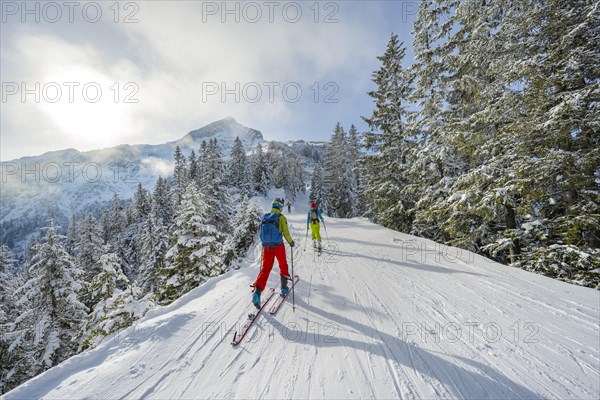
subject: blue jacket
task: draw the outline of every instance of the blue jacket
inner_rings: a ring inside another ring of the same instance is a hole
[[[324,220],[322,216],[321,212],[318,208],[317,211],[317,213],[318,217],[321,222],[324,222]],[[307,227],[310,223],[310,219],[311,211],[310,209],[307,215],[307,223],[306,221]]]

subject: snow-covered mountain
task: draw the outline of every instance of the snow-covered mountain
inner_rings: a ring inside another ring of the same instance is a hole
[[[67,221],[72,213],[91,209],[111,199],[116,192],[122,200],[131,198],[138,184],[151,190],[159,176],[165,177],[173,173],[173,152],[179,145],[184,155],[188,156],[193,148],[198,153],[202,141],[216,138],[223,156],[228,157],[235,137],[239,137],[247,150],[251,150],[256,144],[264,142],[261,132],[241,125],[231,116],[190,132],[178,140],[158,145],[121,145],[110,148],[82,152],[72,149],[49,152],[39,156],[22,158],[2,163],[2,189],[0,193],[0,223],[4,227],[20,226],[22,230],[17,237],[33,232],[40,226],[46,223],[47,216],[53,216],[59,224],[66,226]]]
[[[308,398],[312,399],[395,398],[527,399],[540,398],[575,398],[596,399],[600,397],[600,346],[598,340],[600,305],[600,292],[502,265],[478,255],[386,229],[361,219],[327,219],[328,242],[321,258],[304,250],[305,214],[289,215],[291,233],[298,243],[294,258],[295,272],[301,277],[295,292],[295,313],[290,296],[276,315],[260,314],[256,325],[238,347],[231,347],[232,330],[252,308],[248,286],[258,272],[258,260],[250,253],[245,266],[207,282],[167,307],[156,308],[130,328],[110,338],[96,348],[72,358],[34,378],[5,395],[4,399],[125,398]],[[278,287],[277,269],[273,270],[269,286]]]

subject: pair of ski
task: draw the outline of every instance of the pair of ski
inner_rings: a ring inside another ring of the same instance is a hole
[[[318,243],[313,241],[313,252],[315,253],[319,256],[321,256],[322,252],[322,245],[318,244],[316,244]]]
[[[273,297],[275,297],[275,290],[271,287],[266,294],[267,295],[259,309],[252,313],[248,313],[248,318],[239,331],[235,331],[233,340],[231,344],[235,346],[242,342],[242,341],[249,331],[253,324],[257,319],[259,315],[267,306]],[[277,297],[270,307],[268,311],[270,315],[275,315],[287,297],[292,291],[300,276],[295,275],[293,279],[286,295],[281,295]]]

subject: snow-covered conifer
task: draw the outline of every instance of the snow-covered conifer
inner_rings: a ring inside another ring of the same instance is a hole
[[[263,197],[267,195],[270,180],[269,175],[270,177],[269,167],[263,153],[262,144],[257,144],[252,154],[250,164],[251,162],[251,170],[255,193]]]
[[[239,204],[234,219],[234,230],[232,234],[228,236],[224,246],[224,255],[225,265],[230,267],[234,261],[238,258],[245,256],[247,251],[256,239],[258,230],[263,213],[261,205],[254,201],[250,201],[245,197]]]
[[[30,376],[34,376],[66,359],[75,353],[76,346],[73,340],[87,312],[87,308],[79,299],[79,293],[82,288],[82,271],[77,268],[71,256],[66,252],[62,243],[65,238],[57,234],[57,229],[51,221],[49,226],[43,229],[46,232],[42,242],[35,247],[36,254],[29,270],[29,280],[17,292],[17,305],[26,304],[21,314],[15,322],[10,352],[14,351],[21,352],[19,356],[29,369]]]
[[[230,216],[232,212],[232,207],[230,198],[225,186],[224,179],[226,169],[218,147],[217,140],[213,139],[207,144],[202,157],[202,175],[200,191],[207,206],[207,212],[211,218],[211,223],[222,232],[229,232],[231,228]]]
[[[377,89],[368,93],[375,103],[375,109],[370,117],[363,117],[368,124],[371,130],[366,136],[366,145],[375,155],[366,159],[372,164],[369,168],[371,174],[367,193],[376,221],[388,227],[406,232],[410,231],[413,217],[412,212],[412,203],[414,199],[403,195],[402,191],[405,186],[410,183],[407,171],[411,150],[415,146],[406,127],[406,123],[403,119],[407,116],[406,103],[411,91],[411,81],[410,76],[402,67],[402,63],[405,53],[405,49],[398,39],[397,35],[392,34],[384,54],[377,59],[381,62],[381,67],[373,73],[373,81],[377,85]]]
[[[193,184],[189,184],[183,197],[175,221],[175,230],[173,234],[172,246],[166,254],[167,264],[164,271],[160,273],[164,285],[159,297],[161,302],[169,303],[190,290],[198,286],[208,278],[219,275],[222,271],[222,248],[223,234],[214,226],[211,212],[203,194],[198,191]]]
[[[227,186],[238,189],[239,193],[250,195],[251,186],[249,166],[245,150],[242,142],[239,137],[236,137],[233,145],[228,163],[228,173]]]

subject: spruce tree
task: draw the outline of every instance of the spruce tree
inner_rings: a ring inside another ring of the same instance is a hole
[[[366,145],[369,150],[376,152],[375,156],[367,159],[374,164],[369,167],[371,174],[367,192],[376,221],[387,227],[406,232],[411,231],[413,218],[412,208],[414,199],[403,195],[403,188],[410,183],[407,170],[416,143],[406,125],[406,105],[412,89],[410,75],[401,67],[405,54],[405,49],[398,39],[397,35],[392,34],[384,54],[378,58],[382,65],[372,76],[377,89],[368,93],[375,101],[375,109],[370,117],[363,117],[371,129],[366,136]]]
[[[123,216],[123,229],[124,231],[131,227],[137,220],[136,214],[135,207],[132,203],[128,201],[125,205]]]
[[[159,297],[161,302],[169,303],[204,282],[207,278],[219,275],[222,271],[222,247],[223,235],[213,224],[213,220],[209,212],[209,207],[204,195],[197,190],[194,185],[190,184],[185,192],[178,210],[172,242],[172,246],[166,254],[167,264],[164,271],[160,271],[161,279],[165,282]]]
[[[113,243],[117,239],[119,234],[125,229],[126,225],[124,220],[124,216],[122,211],[123,207],[122,203],[117,193],[114,193],[112,201],[112,208],[110,218],[110,235],[107,243]]]
[[[29,240],[22,255],[20,260],[21,266],[19,270],[19,276],[23,278],[25,281],[29,279],[29,270],[32,264],[33,264],[33,260],[36,254],[35,251],[36,246],[40,243],[40,239],[38,235],[34,234]]]
[[[162,221],[162,223],[168,226],[172,221],[172,205],[171,201],[169,197],[169,191],[167,179],[159,177],[156,183],[154,191],[152,196],[151,207],[151,212],[153,212],[156,217]]]
[[[111,213],[107,208],[101,212],[99,222],[100,228],[99,226],[100,232],[101,237],[104,244],[108,244],[111,239],[112,235],[111,226]],[[75,243],[78,243],[80,239],[79,235]],[[76,246],[73,251],[77,252]],[[78,231],[80,229],[78,226]]]
[[[600,137],[597,132],[600,125],[600,116],[595,107],[598,103],[600,86],[600,55],[597,50],[600,43],[598,20],[600,14],[597,5],[583,0],[569,2],[547,1],[543,7],[522,8],[514,13],[514,26],[510,32],[522,39],[519,43],[523,46],[523,62],[511,69],[514,79],[524,83],[518,106],[527,111],[512,128],[513,134],[522,138],[523,145],[517,148],[523,161],[516,171],[516,177],[527,184],[527,190],[520,193],[520,206],[526,216],[523,222],[534,228],[516,232],[524,254],[518,262],[519,266],[566,280],[570,280],[593,287],[600,284],[600,276],[591,272],[600,266],[600,229],[597,221],[600,214],[600,190],[598,186],[598,166],[600,162]],[[536,30],[527,29],[527,24],[535,24]]]
[[[255,193],[259,195],[264,197],[267,195],[269,186],[269,169],[265,158],[263,152],[262,146],[259,142],[256,146],[252,154],[250,164],[251,162],[251,171],[254,188]]]
[[[65,246],[66,251],[70,254],[75,254],[75,249],[77,244],[79,240],[79,235],[78,222],[74,213],[71,217],[67,230]]]
[[[230,216],[232,212],[232,208],[231,201],[223,180],[226,172],[224,162],[221,156],[216,139],[212,139],[207,145],[202,156],[202,184],[200,188],[204,201],[208,206],[207,210],[213,225],[222,232],[229,232],[231,228]]]
[[[169,240],[167,228],[161,218],[157,217],[153,211],[148,217],[143,226],[139,239],[140,257],[141,261],[140,268],[140,279],[139,284],[143,294],[153,293],[157,292],[160,284],[159,272],[165,270],[166,266],[165,254],[169,248]]]
[[[46,234],[42,242],[35,247],[36,255],[29,270],[30,278],[15,294],[20,297],[18,303],[29,303],[27,307],[15,322],[13,351],[21,352],[20,356],[29,369],[30,376],[34,376],[75,354],[76,346],[73,340],[87,312],[87,308],[79,299],[79,293],[82,288],[82,271],[76,267],[72,258],[65,250],[62,243],[65,238],[59,235],[52,221],[44,230]]]
[[[78,231],[79,241],[75,247],[75,260],[77,267],[83,271],[85,276],[85,280],[91,280],[91,278],[99,273],[100,269],[99,262],[100,258],[103,253],[104,240],[102,238],[102,233],[94,217],[90,213],[82,219]]]
[[[150,212],[150,197],[148,191],[144,189],[139,182],[136,191],[134,195],[135,214],[134,219],[135,222],[139,222],[144,220]]]
[[[174,160],[173,183],[170,194],[171,200],[175,205],[179,205],[181,201],[182,196],[188,183],[188,166],[185,157],[182,152],[180,147],[176,146],[174,153]]]
[[[96,304],[100,300],[104,300],[112,296],[118,287],[124,288],[128,282],[128,280],[121,269],[121,264],[118,255],[114,253],[112,253],[109,246],[105,246],[103,250],[104,253],[99,260],[100,268],[99,273],[90,281],[89,290]]]
[[[254,201],[250,201],[245,197],[238,205],[234,219],[234,230],[232,234],[228,236],[224,246],[224,262],[227,267],[231,267],[237,259],[245,256],[247,251],[255,241],[263,213],[262,207]]]
[[[272,171],[270,179],[270,184],[276,188],[283,188],[286,178],[287,164],[286,153],[285,149],[281,145],[274,142],[270,142],[265,157],[269,170]]]
[[[8,378],[12,371],[16,362],[14,355],[9,353],[11,342],[9,335],[9,324],[13,322],[19,314],[19,312],[13,298],[13,294],[17,287],[18,283],[17,278],[13,275],[9,273],[16,262],[15,257],[11,250],[5,245],[0,245],[0,358],[2,361],[0,364],[0,393],[4,393],[8,385]]]
[[[345,132],[339,121],[335,127],[330,146],[325,157],[325,171],[324,181],[328,208],[324,210],[331,216],[344,218],[348,218],[355,215],[356,207],[356,194],[355,175],[351,168],[351,161],[349,157],[349,149]]]
[[[243,196],[244,194],[250,196],[251,194],[251,188],[250,173],[245,149],[242,142],[239,137],[236,136],[230,155],[228,163],[228,173],[227,186],[237,189],[239,193]]]
[[[283,187],[285,191],[285,196],[289,201],[295,202],[297,194],[301,193],[305,193],[304,170],[298,158],[293,154],[289,154],[286,161],[286,168],[284,172],[284,183]]]
[[[327,194],[325,191],[322,173],[322,169],[320,165],[316,163],[313,173],[311,181],[310,201],[316,203],[320,209],[325,211],[329,209],[327,198]]]
[[[100,259],[101,272],[94,277],[90,285],[91,291],[95,300],[95,306],[83,325],[79,333],[81,343],[79,348],[84,349],[97,345],[108,335],[132,324],[135,319],[141,318],[147,309],[152,303],[149,297],[140,301],[141,291],[134,282],[130,282],[121,269],[119,257],[107,247],[106,252]]]
[[[457,235],[452,230],[459,226],[468,228],[468,223],[452,220],[451,209],[445,202],[452,197],[452,189],[461,175],[466,174],[470,167],[470,157],[476,147],[465,141],[461,123],[473,113],[468,107],[459,103],[470,100],[476,108],[481,101],[469,95],[463,88],[463,82],[468,82],[468,74],[462,73],[461,65],[469,59],[459,55],[458,45],[464,47],[458,35],[464,36],[469,31],[458,29],[461,25],[460,17],[469,18],[478,13],[474,3],[467,4],[458,12],[461,2],[454,0],[446,0],[433,3],[426,1],[421,2],[417,19],[414,25],[414,45],[416,62],[410,70],[415,83],[414,89],[409,99],[419,107],[419,112],[409,114],[407,118],[411,128],[420,138],[420,145],[409,166],[409,174],[412,180],[404,189],[404,193],[415,200],[412,233],[446,242]],[[474,65],[465,65],[465,71],[472,72]],[[461,212],[454,215],[459,218],[468,214]],[[469,55],[470,59],[477,59],[475,55]]]
[[[349,168],[352,172],[354,174],[353,191],[356,195],[359,185],[360,179],[360,170],[361,148],[360,136],[354,124],[351,126],[348,132],[347,143],[347,151],[349,164]]]
[[[193,182],[198,183],[200,178],[199,161],[194,150],[192,148],[188,161],[187,178],[188,182]]]

